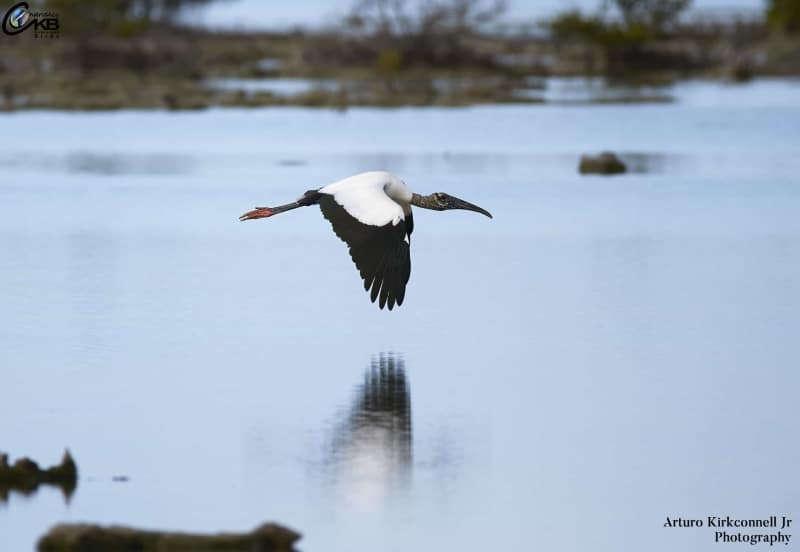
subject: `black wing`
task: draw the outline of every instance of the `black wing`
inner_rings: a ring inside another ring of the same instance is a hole
[[[410,214],[396,225],[373,226],[362,223],[353,217],[328,194],[320,194],[319,204],[325,218],[330,221],[336,235],[348,244],[350,254],[364,281],[365,290],[369,291],[372,302],[379,298],[379,305],[382,310],[387,304],[390,311],[396,305],[402,305],[405,293],[406,285],[410,277],[410,257],[409,238],[413,224]]]

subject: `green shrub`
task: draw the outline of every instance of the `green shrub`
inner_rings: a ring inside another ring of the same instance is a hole
[[[786,33],[796,33],[800,32],[800,0],[767,0],[767,6],[766,17],[769,25],[773,28]]]
[[[377,60],[377,67],[379,72],[383,74],[395,74],[399,72],[402,66],[402,55],[397,49],[386,49],[379,52]]]

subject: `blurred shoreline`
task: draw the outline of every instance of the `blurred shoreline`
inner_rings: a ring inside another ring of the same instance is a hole
[[[37,38],[33,32],[3,38],[3,57],[0,61],[0,111],[32,109],[107,110],[130,108],[182,110],[224,106],[253,107],[285,105],[342,109],[358,106],[461,106],[492,103],[548,103],[555,100],[546,91],[552,79],[587,79],[592,87],[614,89],[614,93],[583,94],[582,103],[632,103],[672,101],[664,86],[687,79],[710,79],[741,83],[762,76],[800,76],[800,36],[773,30],[766,19],[685,21],[668,27],[661,24],[622,23],[575,11],[567,11],[537,26],[489,29],[469,20],[432,25],[422,19],[411,29],[397,30],[382,20],[378,26],[360,14],[329,28],[312,31],[223,31],[191,27],[168,20],[113,20],[109,13],[76,29],[72,13],[60,10],[61,30],[55,38]]]

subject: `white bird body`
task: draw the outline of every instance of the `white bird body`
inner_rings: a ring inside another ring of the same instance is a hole
[[[388,307],[390,311],[395,305],[401,305],[405,296],[406,285],[410,277],[410,236],[414,228],[411,206],[441,211],[452,209],[470,210],[492,217],[488,211],[458,198],[439,192],[423,196],[412,193],[401,179],[385,171],[372,171],[362,173],[337,181],[315,190],[309,190],[295,202],[275,207],[258,207],[242,215],[239,220],[249,220],[268,217],[300,207],[318,205],[338,237],[348,245],[350,254],[364,282],[364,290],[369,291],[372,302],[377,300],[380,308]]]
[[[362,223],[374,226],[383,226],[390,223],[395,226],[410,213],[410,204],[413,194],[398,177],[385,171],[370,171],[351,176],[318,189],[319,193],[332,195],[337,204],[341,206],[352,216]]]

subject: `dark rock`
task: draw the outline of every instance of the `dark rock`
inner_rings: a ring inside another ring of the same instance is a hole
[[[28,494],[32,493],[38,489],[39,485],[47,484],[60,487],[66,498],[70,497],[76,487],[78,474],[76,465],[69,452],[65,451],[61,464],[42,470],[37,463],[28,458],[20,458],[10,467],[7,454],[0,454],[0,500],[6,500],[10,490]]]
[[[598,155],[583,155],[580,160],[579,171],[582,174],[603,174],[608,175],[625,173],[627,169],[626,165],[613,153],[609,152],[604,152]]]
[[[299,533],[277,524],[267,523],[249,533],[237,534],[199,535],[138,530],[133,528],[115,526],[107,527],[85,524],[62,524],[54,527],[40,539],[37,546],[38,552],[103,552],[111,550],[118,551],[145,552],[292,552],[294,543],[301,537]]]

